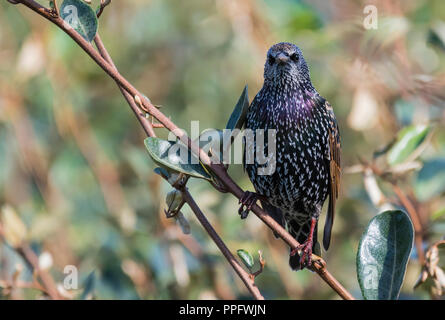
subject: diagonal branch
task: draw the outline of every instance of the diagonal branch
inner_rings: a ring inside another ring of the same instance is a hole
[[[184,199],[188,204],[196,216],[199,221],[220,250],[229,263],[241,279],[254,298],[258,300],[264,300],[264,298],[254,283],[254,281],[250,278],[248,273],[244,270],[216,232],[199,207],[187,189],[184,187],[181,191]],[[143,126],[146,125],[144,128],[148,136],[152,137],[156,137],[156,135],[151,124],[146,117],[142,115],[130,94],[118,84],[119,88],[133,111]],[[98,33],[94,40],[94,41],[101,55],[116,69],[111,57],[102,42]]]
[[[28,244],[24,243],[14,249],[24,260],[26,263],[40,279],[43,285],[42,288],[42,292],[45,292],[50,298],[54,300],[58,300],[62,299],[57,289],[56,284],[50,274],[40,268],[39,263],[39,258],[30,247]],[[4,239],[4,233],[2,225],[0,225],[0,238]],[[38,281],[36,285],[40,285]]]
[[[102,69],[112,78],[116,81],[120,88],[124,90],[133,97],[140,97],[141,101],[147,112],[159,121],[164,127],[170,131],[186,145],[215,175],[225,186],[227,190],[239,199],[243,196],[244,192],[233,180],[227,173],[225,167],[221,164],[216,164],[211,162],[207,154],[192,142],[190,138],[181,130],[167,117],[161,112],[133,86],[110,64],[94,49],[92,45],[88,42],[59,17],[54,16],[45,8],[33,0],[18,0],[14,2],[21,3],[37,13],[55,24],[72,38]],[[353,299],[352,295],[327,271],[325,263],[320,257],[313,255],[314,265],[310,268],[315,272],[335,291],[344,299]],[[300,244],[289,233],[261,208],[256,204],[252,206],[252,210],[258,217],[293,249],[297,248]]]
[[[255,299],[260,300],[264,300],[264,299],[254,281],[250,276],[250,274],[245,271],[224,243],[198,206],[188,190],[185,188],[181,190],[184,199],[190,207],[196,216],[199,221],[207,231],[209,235],[218,247],[235,271],[244,283],[249,291],[253,295]]]

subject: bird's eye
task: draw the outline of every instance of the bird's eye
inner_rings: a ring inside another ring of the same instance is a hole
[[[296,62],[299,60],[299,57],[297,53],[293,53],[290,58],[292,58],[290,59]]]
[[[272,56],[268,56],[268,61],[269,65],[273,65],[275,61],[275,58]]]

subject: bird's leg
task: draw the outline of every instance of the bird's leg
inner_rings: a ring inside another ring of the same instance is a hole
[[[311,266],[312,262],[312,255],[313,239],[313,235],[315,227],[317,223],[317,219],[313,217],[311,219],[311,225],[309,234],[307,240],[302,244],[301,244],[296,248],[291,251],[290,255],[292,256],[296,254],[300,250],[302,251],[300,261],[300,265],[302,269],[305,264],[306,257],[307,259],[307,266]]]
[[[257,193],[253,192],[245,191],[243,195],[239,200],[240,207],[238,211],[241,217],[241,219],[246,219],[252,207],[254,203],[255,204],[257,200],[266,200],[266,197]]]

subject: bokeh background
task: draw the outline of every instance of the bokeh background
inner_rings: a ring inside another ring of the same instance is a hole
[[[441,0],[342,1],[252,0],[130,0],[112,2],[100,19],[99,32],[120,72],[179,126],[190,132],[190,121],[198,120],[201,128],[223,128],[244,86],[248,83],[251,100],[261,86],[266,51],[275,42],[290,41],[300,46],[310,67],[312,80],[318,90],[334,107],[342,134],[343,156],[343,182],[330,251],[322,253],[332,274],[357,297],[361,298],[356,275],[355,258],[360,237],[370,219],[382,210],[386,204],[399,202],[390,184],[381,177],[373,176],[365,182],[360,160],[366,160],[395,176],[384,151],[403,128],[412,125],[430,125],[431,130],[416,157],[396,175],[397,184],[413,203],[421,218],[425,250],[445,234],[445,110],[445,3]],[[182,210],[191,224],[192,235],[183,235],[175,221],[165,218],[165,195],[172,187],[153,172],[155,166],[144,147],[144,134],[115,84],[66,34],[23,6],[0,2],[0,202],[3,224],[12,225],[40,259],[41,265],[60,287],[64,282],[66,265],[77,266],[80,288],[64,293],[69,298],[89,297],[107,299],[250,299],[249,293],[187,207]],[[255,282],[267,299],[336,299],[340,298],[316,275],[308,271],[292,272],[288,266],[288,248],[253,214],[241,222],[237,213],[238,203],[232,196],[216,192],[206,181],[191,179],[188,185],[197,202],[232,251],[243,248],[258,258],[257,251],[262,250],[267,266]],[[11,243],[0,241],[0,299],[38,299],[43,293],[35,288],[22,288],[32,281],[32,271]],[[414,248],[401,294],[403,299],[440,297],[425,286],[412,290],[422,268]],[[369,3],[378,8],[378,29],[364,29],[364,8]],[[240,165],[231,165],[230,173],[243,188],[254,190]],[[161,137],[167,137],[165,129],[156,129]],[[376,198],[369,195],[377,190],[383,192]]]

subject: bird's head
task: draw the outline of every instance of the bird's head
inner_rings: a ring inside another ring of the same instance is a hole
[[[306,85],[311,86],[309,70],[301,51],[297,46],[291,43],[283,42],[274,45],[268,50],[266,62],[265,64],[264,75],[265,82],[270,84],[285,85]]]

